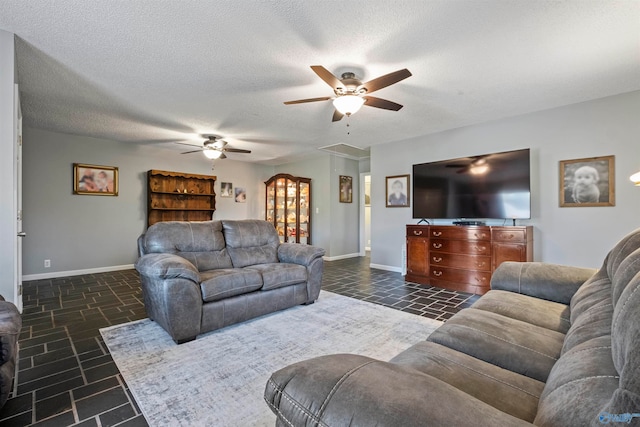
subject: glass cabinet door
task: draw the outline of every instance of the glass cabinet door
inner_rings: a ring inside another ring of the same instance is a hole
[[[299,211],[298,215],[299,223],[298,242],[301,243],[309,244],[309,217],[311,213],[310,210],[310,183],[304,182],[299,182]]]
[[[265,214],[266,220],[272,223],[276,229],[281,242],[311,244],[311,196],[310,179],[296,177],[286,174],[278,174],[266,181],[266,199]]]

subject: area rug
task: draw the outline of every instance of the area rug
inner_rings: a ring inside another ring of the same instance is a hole
[[[383,360],[388,360],[413,344],[426,339],[441,322],[370,303],[322,291],[319,300],[311,306],[299,306],[199,336],[197,340],[177,346],[161,327],[148,319],[115,326],[100,330],[113,358],[150,426],[275,426],[275,417],[263,400],[264,387],[271,373],[292,363],[317,356],[335,353],[351,353],[364,355]]]

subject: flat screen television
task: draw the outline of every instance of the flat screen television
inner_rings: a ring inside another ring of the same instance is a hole
[[[489,154],[413,165],[413,219],[527,219],[531,217],[530,200],[530,149]]]

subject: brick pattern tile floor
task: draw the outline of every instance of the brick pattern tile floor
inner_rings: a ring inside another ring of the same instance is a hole
[[[19,341],[20,348],[16,382],[13,395],[0,411],[0,426],[113,426],[129,427],[146,426],[146,422],[113,361],[99,333],[99,328],[145,318],[146,314],[143,305],[139,279],[135,269],[113,272],[25,282],[23,298],[23,327]],[[326,263],[322,289],[419,315],[445,321],[458,311],[472,304],[479,297],[472,295],[406,282],[400,274],[369,268],[369,257],[360,257]]]

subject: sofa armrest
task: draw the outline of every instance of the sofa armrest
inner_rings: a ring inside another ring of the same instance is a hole
[[[494,272],[491,279],[491,289],[498,289],[527,295],[538,298],[565,304],[569,304],[573,295],[584,282],[596,273],[596,269],[584,268],[537,262],[504,262]]]
[[[280,262],[292,263],[301,265],[308,266],[317,258],[321,257],[325,254],[325,250],[319,247],[308,245],[292,243],[281,243],[278,247],[277,255]]]
[[[145,255],[139,258],[135,264],[136,270],[142,275],[152,278],[164,279],[177,278],[182,278],[190,280],[198,284],[200,283],[200,276],[198,271],[194,265],[184,258],[173,254],[161,253],[154,253]]]
[[[531,424],[507,414],[485,403],[438,379],[408,367],[351,354],[335,354],[302,361],[275,372],[268,381],[265,390],[265,401],[280,420],[278,425],[297,426],[317,425],[326,426],[392,426],[463,425],[486,426],[506,425],[513,426],[531,426]]]

